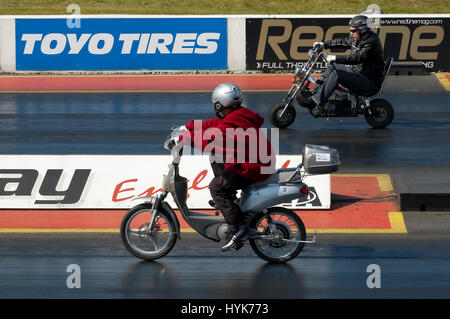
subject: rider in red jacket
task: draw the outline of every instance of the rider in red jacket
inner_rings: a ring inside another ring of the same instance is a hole
[[[218,117],[203,121],[195,131],[195,121],[191,120],[185,126],[189,133],[186,137],[191,139],[191,146],[201,149],[203,151],[207,150],[212,151],[215,161],[224,164],[224,170],[228,172],[232,172],[254,182],[265,180],[271,172],[265,174],[261,167],[269,167],[272,163],[266,158],[271,156],[271,145],[265,135],[258,130],[264,122],[264,118],[254,111],[240,105],[226,108],[225,113],[223,118]],[[208,135],[208,129],[217,128]],[[212,140],[204,139],[211,134]],[[253,144],[245,139],[253,140]],[[239,157],[244,160],[239,161]]]
[[[189,121],[184,127],[187,131],[172,143],[183,143],[197,148],[211,155],[210,161],[215,176],[209,184],[210,192],[216,208],[221,211],[228,225],[228,235],[226,244],[222,247],[223,251],[241,247],[240,241],[249,235],[249,229],[244,226],[244,215],[235,201],[237,190],[244,188],[253,183],[267,179],[274,172],[275,164],[275,154],[269,141],[264,133],[259,130],[264,121],[263,117],[254,111],[242,106],[243,97],[240,89],[232,83],[221,83],[213,92],[212,99],[217,117],[202,121]]]

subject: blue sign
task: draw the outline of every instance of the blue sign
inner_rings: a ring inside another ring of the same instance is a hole
[[[90,18],[83,18],[77,23],[69,23],[70,19],[60,18],[53,19],[16,19],[16,70],[203,70],[214,69],[227,69],[227,18],[110,18],[106,19]]]

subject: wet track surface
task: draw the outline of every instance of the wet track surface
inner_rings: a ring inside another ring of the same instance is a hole
[[[121,243],[119,234],[0,234],[0,298],[450,298],[450,214],[428,212],[404,213],[408,234],[339,235],[321,234],[316,245],[307,245],[301,255],[286,265],[269,265],[260,259],[247,247],[236,253],[221,254],[217,245],[194,234],[184,234],[171,253],[157,262],[142,262],[128,253]],[[203,119],[211,117],[210,92],[196,93],[79,93],[20,94],[6,93],[0,94],[0,154],[164,154],[162,144],[171,125],[181,125],[193,118]],[[305,143],[331,145],[339,150],[343,161],[341,172],[348,173],[370,172],[400,174],[434,173],[441,175],[450,174],[450,94],[442,89],[432,77],[402,77],[390,79],[382,96],[391,102],[396,112],[393,123],[385,130],[371,130],[363,117],[355,118],[314,119],[305,109],[297,108],[297,119],[290,129],[280,130],[280,154],[298,154]],[[285,92],[246,92],[246,104],[264,115],[267,127],[272,127],[266,117],[270,106],[284,97]],[[81,289],[68,289],[66,266],[77,263],[82,270]],[[381,267],[381,289],[368,289],[366,267],[375,263]]]
[[[317,244],[307,245],[299,257],[286,264],[269,264],[259,259],[247,245],[238,252],[220,253],[218,245],[195,234],[182,234],[182,238],[167,256],[154,262],[145,262],[130,255],[122,245],[119,234],[0,234],[0,298],[195,298],[268,298],[272,299],[299,298],[450,298],[450,237],[448,230],[450,223],[450,214],[434,213],[426,217],[416,213],[410,213],[405,215],[409,234],[383,235],[319,234]],[[81,289],[67,289],[66,282],[70,274],[66,272],[67,265],[78,264],[81,270]],[[368,288],[366,282],[372,271],[367,272],[367,267],[374,264],[380,267],[380,288]]]
[[[184,124],[191,119],[205,119],[213,116],[209,92],[197,93],[53,93],[43,94],[31,93],[21,94],[3,93],[0,97],[0,154],[165,154],[162,144],[171,126]],[[386,129],[380,130],[371,129],[363,117],[349,118],[314,119],[306,109],[297,106],[297,121],[288,129],[280,130],[279,154],[299,154],[305,143],[331,145],[339,150],[343,161],[342,170],[368,169],[425,168],[450,169],[450,94],[440,87],[436,79],[431,77],[393,77],[388,81],[384,92],[380,95],[392,103],[396,112],[393,123]],[[286,92],[246,92],[244,103],[265,117],[265,127],[272,128],[267,116],[271,105],[281,100]]]

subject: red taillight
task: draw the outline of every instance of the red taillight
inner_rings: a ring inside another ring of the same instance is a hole
[[[299,190],[303,195],[307,195],[309,194],[309,190],[308,186],[304,186]]]

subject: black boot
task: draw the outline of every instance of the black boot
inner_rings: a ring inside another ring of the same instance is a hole
[[[310,110],[311,114],[315,117],[318,117],[322,111],[322,107],[319,105],[318,105]]]
[[[302,106],[309,109],[313,109],[316,105],[314,101],[311,98],[311,92],[305,92],[301,91],[303,92],[299,92],[296,97],[297,103]]]

